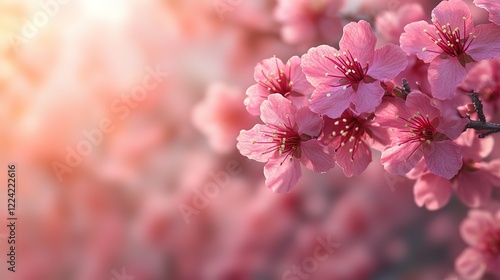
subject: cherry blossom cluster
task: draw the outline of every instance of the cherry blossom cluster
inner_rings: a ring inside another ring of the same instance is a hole
[[[380,41],[370,23],[364,20],[346,24],[337,47],[322,45],[311,48],[300,57],[295,55],[286,62],[276,57],[262,60],[255,68],[254,76],[256,83],[248,88],[245,103],[248,113],[260,117],[263,123],[257,124],[250,130],[242,130],[237,139],[237,146],[241,154],[253,160],[264,163],[265,185],[275,192],[289,192],[301,178],[301,165],[315,172],[325,172],[338,165],[347,177],[361,175],[372,161],[374,150],[381,153],[380,162],[389,174],[415,179],[414,192],[415,203],[432,211],[445,207],[453,193],[468,207],[475,208],[482,206],[491,199],[492,188],[500,186],[500,158],[491,158],[494,145],[492,134],[499,132],[500,99],[500,6],[496,0],[476,0],[475,4],[489,12],[490,23],[477,25],[467,5],[461,0],[450,0],[439,3],[433,10],[429,21],[416,17],[409,22],[401,21],[402,32],[396,42]],[[456,260],[457,271],[471,278],[480,278],[487,271],[500,275],[500,215],[475,209],[463,223],[462,235],[470,247]],[[377,33],[384,34],[384,22],[376,22]],[[288,38],[294,42],[300,39],[288,32]]]

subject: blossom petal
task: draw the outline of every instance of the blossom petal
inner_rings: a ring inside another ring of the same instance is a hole
[[[500,2],[496,1],[488,0],[474,0],[474,2],[478,7],[486,9],[490,14],[489,15],[489,20],[494,23],[500,25]]]
[[[418,22],[410,23],[404,27],[405,32],[401,35],[400,40],[400,44],[403,51],[410,55],[416,54],[418,58],[422,60],[426,63],[429,63],[437,57],[441,52],[442,54],[442,49],[438,46],[430,39],[428,34],[423,31],[426,30],[430,33],[435,32],[435,27],[424,21],[416,21]]]
[[[331,169],[335,166],[335,159],[333,151],[330,153],[327,152],[328,147],[323,146],[320,142],[314,139],[314,140],[305,141],[301,142],[301,158],[300,160],[304,166],[311,170],[315,172],[325,172]]]
[[[366,74],[378,80],[387,80],[392,79],[405,69],[408,64],[408,58],[406,54],[402,51],[400,47],[393,44],[388,44],[383,47],[375,51],[375,54],[373,62]]]
[[[254,77],[255,81],[265,81],[272,77],[276,77],[279,73],[279,69],[285,69],[285,66],[281,59],[274,57],[266,59],[265,59],[260,62],[255,66],[254,71]]]
[[[272,159],[265,165],[264,170],[264,174],[266,178],[265,185],[269,188],[274,192],[279,193],[285,193],[290,191],[296,184],[301,176],[301,171],[300,164],[298,160],[292,157],[291,157],[283,161],[283,158]]]
[[[416,114],[417,110],[421,114],[425,116],[427,115],[430,120],[440,116],[440,110],[435,106],[430,97],[418,91],[413,91],[407,96],[405,104],[409,109],[410,113]],[[408,116],[400,115],[404,117]]]
[[[494,58],[500,56],[500,26],[491,23],[489,24],[484,24],[476,26],[474,33],[475,37],[466,53],[472,57],[476,61]]]
[[[487,163],[483,163],[482,168],[486,173],[486,178],[492,186],[496,187],[500,187],[500,159],[496,159]]]
[[[464,160],[471,160],[475,162],[479,162],[488,157],[493,150],[494,146],[494,138],[492,137],[479,138],[478,133],[474,130],[469,129],[463,133],[460,137],[454,141],[461,146]],[[468,139],[472,137],[471,141]]]
[[[443,114],[443,117],[442,117],[438,126],[436,130],[444,134],[453,140],[457,138],[463,133],[466,126],[469,121],[465,118],[460,117],[458,114],[449,116]]]
[[[353,111],[358,115],[364,113],[370,113],[374,112],[377,107],[381,102],[385,91],[381,86],[379,82],[368,83],[360,82],[356,93],[352,102],[354,105]]]
[[[470,246],[476,247],[481,243],[484,236],[492,227],[495,221],[494,220],[492,214],[487,211],[481,210],[470,210],[466,219],[461,223],[460,228],[460,233],[464,241]]]
[[[319,86],[313,94],[310,100],[310,105],[311,110],[319,114],[325,114],[331,118],[335,119],[341,116],[341,115],[349,106],[353,97],[353,92],[354,92],[352,88],[347,88],[345,91],[341,88],[334,88],[332,89],[325,86]]]
[[[307,80],[305,75],[303,72],[301,65],[301,60],[299,56],[294,56],[287,61],[287,65],[290,69],[290,75],[289,80],[293,82],[292,91],[297,93],[301,95],[308,95],[313,92],[314,88]]]
[[[382,152],[381,162],[384,166],[385,170],[392,174],[397,175],[404,175],[408,173],[419,161],[423,157],[423,152],[420,146],[421,143],[414,142],[410,142],[405,144],[397,145],[390,147]]]
[[[274,125],[280,127],[289,126],[293,127],[295,123],[296,108],[293,106],[291,101],[279,94],[272,94],[262,103],[261,108],[261,114],[260,116],[263,122],[269,125]]]
[[[267,143],[271,143],[269,135],[271,133],[266,125],[260,124],[256,124],[253,128],[248,131],[242,130],[237,138],[237,147],[241,154],[253,160],[260,162],[267,162],[270,158],[275,156],[278,152],[268,152],[267,149],[273,147],[272,144],[264,144]]]
[[[367,167],[372,160],[372,153],[370,148],[363,140],[353,150],[354,142],[349,142],[343,147],[339,148],[336,154],[337,162],[342,168],[345,176],[348,177],[357,176],[361,174]]]
[[[433,9],[432,14],[433,20],[437,20],[436,23],[440,25],[438,26],[450,24],[452,30],[457,27],[463,31],[464,23],[464,17],[466,18],[465,22],[466,30],[473,30],[474,24],[471,13],[467,5],[464,1],[460,0],[450,0],[448,1],[442,1]]]
[[[256,116],[260,115],[260,107],[263,101],[267,99],[269,92],[263,89],[260,85],[256,84],[254,84],[248,88],[246,92],[247,96],[244,101],[244,105],[245,105],[248,112],[253,115]]]
[[[342,75],[342,72],[341,72],[335,68],[335,64],[327,58],[334,58],[338,52],[335,48],[325,45],[320,45],[320,46],[309,49],[307,53],[302,56],[301,61],[301,66],[303,71],[306,76],[307,80],[315,87],[324,84],[328,85],[332,84],[336,84],[335,81],[338,80],[328,76],[324,73],[333,73],[336,75]]]
[[[425,159],[422,158],[411,171],[407,174],[406,175],[407,178],[414,180],[418,179],[418,178],[424,174],[429,173],[429,171],[425,163]]]
[[[426,164],[430,172],[443,177],[449,179],[453,178],[458,172],[463,165],[462,158],[461,150],[459,146],[450,140],[445,140],[438,142],[433,142],[431,145],[431,149],[429,153],[425,155]]]
[[[420,176],[416,182],[414,188],[414,196],[416,204],[420,207],[425,206],[429,210],[436,210],[441,208],[448,203],[452,193],[452,185],[450,181],[438,176],[431,173],[427,173],[427,174]]]
[[[349,51],[353,57],[358,59],[361,63],[371,62],[373,58],[377,39],[369,23],[363,20],[360,21],[348,23],[343,30],[343,36],[339,43],[340,49],[343,51]]]
[[[486,270],[485,260],[483,255],[478,251],[471,248],[467,248],[458,257],[455,262],[455,268],[457,272],[458,272],[467,279],[471,279],[472,280],[476,279],[480,279],[484,274]]]
[[[384,150],[387,145],[391,144],[390,132],[387,128],[379,126],[379,125],[374,124],[368,127],[365,127],[366,131],[366,133],[369,137],[366,138],[369,147],[376,150],[380,151]]]
[[[310,136],[315,137],[319,135],[323,126],[323,120],[318,114],[313,112],[307,107],[303,107],[298,109],[297,110],[296,118],[297,126],[297,131],[299,134],[305,134]]]
[[[445,100],[453,98],[455,94],[457,86],[463,81],[466,75],[466,70],[460,63],[457,58],[447,58],[443,59],[438,57],[430,64],[428,71],[428,76],[429,82],[431,86],[432,95],[436,98],[441,100]]]
[[[394,121],[401,117],[402,118],[408,119],[411,115],[406,105],[404,99],[395,97],[391,98],[384,99],[380,106],[379,105],[375,113],[376,117],[374,121],[384,127],[388,127],[401,129],[405,129],[404,122]],[[394,137],[395,135],[390,134]]]
[[[455,182],[456,186],[456,192],[459,199],[465,204],[470,207],[478,207],[484,204],[490,200],[491,194],[491,186],[486,177],[487,175],[485,171],[481,170],[474,172],[470,172],[464,169],[457,177]]]

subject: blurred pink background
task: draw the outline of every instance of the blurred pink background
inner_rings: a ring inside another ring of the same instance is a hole
[[[339,12],[338,25],[324,34],[295,43],[283,37],[282,24],[275,16],[276,0],[1,0],[0,5],[0,112],[2,184],[0,207],[0,279],[53,280],[74,279],[78,280],[271,279],[441,279],[454,276],[453,260],[465,246],[458,233],[459,224],[467,209],[455,200],[439,213],[418,208],[413,202],[411,181],[400,181],[392,191],[376,159],[362,177],[346,179],[339,168],[322,175],[306,172],[298,185],[289,194],[274,194],[263,185],[262,165],[238,155],[235,139],[241,129],[248,129],[260,120],[247,114],[243,103],[246,89],[253,84],[253,68],[258,61],[275,55],[285,60],[321,43],[336,44],[346,20],[367,19],[374,23],[374,16],[381,11],[395,10],[407,2],[420,2],[428,15],[435,1],[337,1]],[[8,272],[7,254],[9,250],[7,220],[7,164],[16,163],[17,176],[16,195],[16,272]],[[326,260],[304,261],[327,239],[341,246],[331,251],[321,247]],[[296,267],[311,271],[301,278],[286,277]],[[486,20],[484,12],[477,10],[480,19]]]

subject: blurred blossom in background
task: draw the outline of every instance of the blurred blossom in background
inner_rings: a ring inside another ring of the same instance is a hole
[[[460,223],[468,210],[455,197],[440,212],[431,212],[414,205],[411,181],[384,175],[379,152],[362,176],[346,178],[339,167],[319,176],[305,169],[298,185],[288,194],[276,194],[264,186],[263,165],[240,155],[236,148],[236,139],[241,129],[249,129],[260,120],[245,110],[245,90],[254,83],[254,67],[261,60],[275,56],[284,61],[324,42],[335,47],[342,33],[342,26],[350,21],[364,19],[377,26],[387,26],[378,35],[383,42],[397,42],[405,22],[398,12],[407,3],[420,4],[412,20],[426,19],[437,2],[431,0],[359,1],[246,0],[1,0],[0,5],[0,157],[6,174],[8,163],[17,165],[16,205],[17,209],[16,240],[17,260],[15,273],[7,270],[8,237],[7,216],[7,177],[3,176],[0,209],[0,280],[70,280],[280,279],[458,279],[454,271],[454,260],[466,246],[458,233]],[[487,12],[476,8],[476,21],[487,22]]]

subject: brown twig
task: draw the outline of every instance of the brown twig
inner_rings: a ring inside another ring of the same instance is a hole
[[[492,134],[500,132],[500,124],[493,123],[487,122],[483,109],[483,105],[476,92],[472,91],[469,95],[473,103],[475,109],[478,115],[479,120],[471,120],[469,115],[469,122],[465,128],[470,128],[479,131],[486,131],[479,135],[479,138],[484,138]]]

